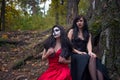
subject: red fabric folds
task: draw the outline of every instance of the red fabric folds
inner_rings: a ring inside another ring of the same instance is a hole
[[[47,70],[37,79],[39,80],[72,80],[69,67],[68,68],[68,64],[63,64],[58,62],[59,56],[61,52],[61,49],[60,49],[55,53],[54,57],[50,57],[48,58],[49,62],[49,66]]]

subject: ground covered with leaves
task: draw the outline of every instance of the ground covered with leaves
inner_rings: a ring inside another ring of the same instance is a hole
[[[46,70],[47,66],[47,62],[45,61],[46,62],[41,61],[41,52],[43,48],[43,45],[44,41],[48,35],[49,33],[49,31],[42,32],[36,31],[16,31],[14,32],[0,32],[0,80],[36,80],[42,73],[42,72]]]

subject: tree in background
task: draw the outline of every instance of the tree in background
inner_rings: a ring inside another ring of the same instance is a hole
[[[20,6],[23,12],[24,10],[24,13],[28,13],[32,15],[39,14],[40,13],[40,9],[39,5],[42,3],[41,0],[18,0]]]
[[[37,29],[41,26],[44,26],[42,25],[36,25],[43,22],[45,20],[44,19],[40,17],[44,15],[43,14],[41,11],[41,7],[39,6],[40,4],[39,0],[12,0],[4,1],[6,0],[1,0],[2,3],[0,4],[1,6],[1,13],[0,11],[1,15],[1,19],[0,17],[1,21],[0,19],[1,25],[1,30],[3,31],[7,30],[6,31],[10,30],[21,29],[28,29],[26,28],[31,29]],[[43,19],[43,21],[41,22],[41,21],[39,18],[39,22],[38,20],[37,24],[33,25],[34,24],[33,22],[35,21],[31,21],[29,20],[34,20],[33,18],[36,16],[42,19]],[[28,22],[23,22],[23,21],[27,21]],[[31,19],[29,18],[34,17]],[[7,4],[6,5],[6,6],[3,5]],[[41,2],[42,4],[42,1]],[[28,26],[30,27],[27,27]]]
[[[85,2],[88,3],[87,0],[83,1],[77,0],[51,0],[51,2],[52,2],[48,11],[46,15],[45,12],[45,7],[46,1],[49,1],[47,0],[10,0],[5,2],[7,3],[6,6],[6,18],[5,23],[6,21],[5,27],[6,25],[6,30],[14,30],[21,29],[26,30],[27,28],[32,30],[35,29],[41,29],[46,27],[47,28],[54,24],[60,24],[66,26],[70,26],[72,22],[73,18],[81,12],[82,12],[86,13],[85,12],[87,8],[85,4]],[[39,17],[40,19],[36,18],[38,19],[36,23],[38,24],[34,24],[34,21],[30,21],[30,20],[34,20],[35,16]],[[40,4],[44,4],[44,7],[42,8],[41,9]],[[44,12],[40,11],[43,10]],[[85,9],[82,9],[83,8]]]
[[[67,24],[70,25],[71,24],[73,19],[78,15],[78,7],[80,0],[67,0]]]
[[[1,4],[0,3],[1,7],[1,11],[0,20],[0,31],[5,31],[5,4],[6,6],[5,0],[0,0]]]

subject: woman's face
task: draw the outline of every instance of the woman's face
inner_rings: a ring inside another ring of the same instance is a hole
[[[54,38],[56,38],[60,37],[61,33],[60,29],[58,27],[54,27],[53,30],[53,34]]]
[[[76,22],[76,23],[79,29],[83,28],[84,24],[84,21],[82,17]]]

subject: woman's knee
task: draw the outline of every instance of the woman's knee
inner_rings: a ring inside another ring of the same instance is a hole
[[[95,56],[90,56],[90,59],[92,59],[96,60],[97,57]]]
[[[97,58],[93,56],[90,56],[89,63],[91,64],[92,63],[96,63],[96,60]]]

